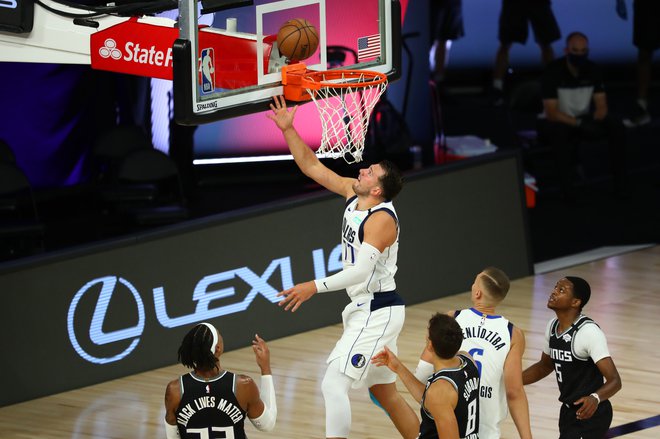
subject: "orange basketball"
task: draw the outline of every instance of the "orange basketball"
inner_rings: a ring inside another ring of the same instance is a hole
[[[300,61],[308,58],[317,50],[319,39],[317,31],[315,27],[305,19],[300,18],[290,20],[283,24],[280,28],[277,35],[277,44],[280,54],[292,61]]]

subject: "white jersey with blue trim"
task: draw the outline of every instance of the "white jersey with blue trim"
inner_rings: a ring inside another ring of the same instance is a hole
[[[358,198],[355,196],[347,200],[342,223],[342,261],[344,269],[352,267],[357,259],[364,237],[364,225],[369,216],[375,212],[383,210],[392,216],[396,223],[397,235],[395,242],[384,250],[378,260],[371,275],[362,283],[346,288],[348,295],[352,298],[365,294],[393,291],[397,288],[394,277],[397,270],[397,259],[399,236],[399,221],[391,201],[383,202],[367,210],[357,210]]]
[[[513,326],[508,319],[498,315],[486,315],[473,308],[457,311],[454,316],[462,329],[464,339],[460,349],[469,352],[477,364],[480,374],[480,400],[479,404],[480,420],[479,439],[496,439],[500,437],[499,423],[508,415],[508,408],[503,374],[505,361],[510,350]]]

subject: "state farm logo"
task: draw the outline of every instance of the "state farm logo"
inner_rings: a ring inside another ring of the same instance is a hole
[[[169,80],[173,80],[173,45],[178,36],[178,29],[174,27],[168,27],[138,22],[138,18],[134,17],[129,20],[92,34],[90,38],[90,55],[92,68],[109,71]]]
[[[116,60],[120,59],[122,55],[121,51],[117,48],[116,40],[109,38],[104,41],[104,46],[99,49],[99,55],[103,58],[108,58],[110,57]]]
[[[172,66],[172,51],[171,47],[164,51],[157,49],[154,44],[147,49],[140,46],[140,43],[136,43],[131,41],[127,41],[124,46],[124,53],[117,47],[117,43],[113,38],[109,38],[104,41],[104,45],[99,48],[99,55],[105,59],[110,58],[114,60],[118,60],[123,59],[124,61],[153,66],[168,67]]]

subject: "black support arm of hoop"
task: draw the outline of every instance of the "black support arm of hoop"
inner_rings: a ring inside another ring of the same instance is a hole
[[[402,14],[400,0],[391,0],[392,4],[391,12],[392,14],[392,27],[390,31],[392,34],[392,70],[388,75],[388,82],[391,83],[399,79],[402,74],[402,52],[401,48],[402,36],[401,18]]]

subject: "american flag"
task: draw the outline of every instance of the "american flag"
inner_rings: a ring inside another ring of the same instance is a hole
[[[368,59],[374,58],[380,56],[381,52],[381,39],[380,34],[377,34],[358,38],[357,42],[358,44],[358,56],[357,58],[358,62],[363,60]]]

